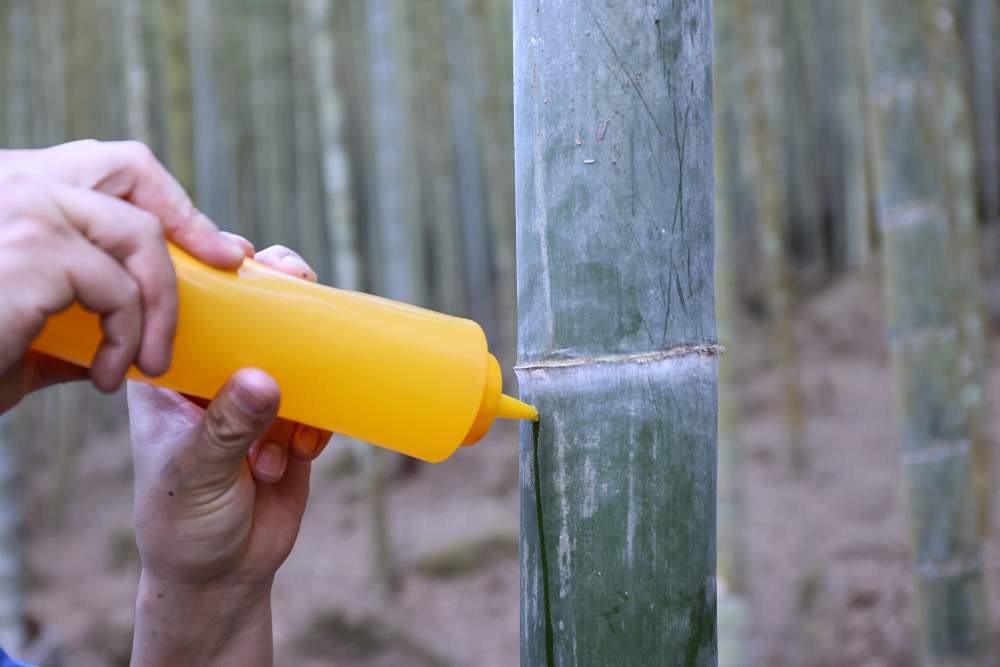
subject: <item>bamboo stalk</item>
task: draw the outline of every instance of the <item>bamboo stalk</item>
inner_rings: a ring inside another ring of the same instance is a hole
[[[738,394],[738,348],[735,337],[739,312],[736,275],[737,253],[733,215],[729,199],[732,175],[738,173],[738,153],[734,140],[739,92],[738,52],[733,47],[737,40],[730,1],[717,0],[714,6],[715,50],[716,61],[714,94],[715,108],[715,196],[716,244],[715,259],[716,311],[718,339],[727,350],[720,360],[718,396],[718,453],[717,534],[719,667],[743,667],[751,664],[747,572],[747,547],[742,477],[743,457],[740,433],[741,412]]]
[[[539,408],[540,422],[521,429],[521,665],[714,665],[716,660],[715,507],[716,365],[712,254],[712,19],[708,0],[603,3],[592,0],[538,5],[521,0],[514,4],[514,73],[519,326],[519,378],[523,396]]]
[[[962,369],[961,332],[954,306],[960,285],[956,279],[957,237],[949,221],[948,157],[940,152],[957,149],[937,142],[939,115],[944,100],[939,99],[924,24],[941,18],[930,3],[922,3],[918,12],[907,0],[877,0],[864,5],[873,17],[868,43],[873,67],[871,109],[874,119],[880,219],[883,243],[885,307],[892,370],[903,437],[901,455],[922,631],[921,642],[926,665],[988,664],[990,632],[982,570],[982,538],[974,482],[974,458],[965,406],[960,398],[965,382]]]
[[[773,348],[777,356],[782,382],[782,395],[789,445],[791,468],[797,474],[802,474],[808,466],[809,457],[807,449],[803,395],[799,358],[799,344],[794,330],[792,296],[789,284],[784,225],[786,219],[782,187],[784,170],[776,128],[776,113],[766,100],[777,100],[776,69],[773,64],[778,52],[772,36],[777,33],[775,18],[755,9],[750,0],[735,0],[734,11],[738,21],[744,28],[740,32],[744,66],[742,111],[745,115],[743,135],[747,143],[746,152],[752,162],[755,179],[755,207],[761,251],[761,270],[772,330]]]

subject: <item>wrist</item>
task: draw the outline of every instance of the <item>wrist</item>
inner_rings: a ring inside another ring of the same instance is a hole
[[[272,665],[273,659],[270,595],[271,580],[249,584],[217,584],[189,585],[159,580],[145,571],[141,574],[136,603],[135,629],[133,641],[132,664],[153,667],[164,665],[210,666],[226,667],[230,666],[251,667]]]

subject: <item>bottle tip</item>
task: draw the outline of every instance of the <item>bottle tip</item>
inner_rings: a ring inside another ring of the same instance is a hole
[[[535,407],[502,393],[499,403],[496,416],[501,418],[512,419],[518,419],[536,421],[538,420],[538,413]]]

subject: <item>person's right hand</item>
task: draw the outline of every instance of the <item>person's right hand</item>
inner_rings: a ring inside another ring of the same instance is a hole
[[[0,151],[0,413],[16,404],[25,394],[51,384],[89,377],[99,390],[112,391],[119,387],[132,363],[149,376],[161,375],[169,368],[176,318],[177,302],[174,270],[166,250],[166,238],[206,263],[222,269],[237,268],[247,252],[240,243],[220,233],[215,225],[196,209],[182,188],[144,145],[134,142],[99,142],[87,140],[39,150]],[[88,371],[28,349],[48,318],[75,302],[100,315],[104,336]]]

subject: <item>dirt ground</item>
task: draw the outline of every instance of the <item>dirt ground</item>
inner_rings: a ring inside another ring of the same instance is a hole
[[[746,503],[754,645],[758,666],[873,667],[915,665],[915,613],[896,454],[898,438],[893,415],[877,287],[862,279],[850,277],[805,300],[797,309],[808,420],[809,472],[798,478],[792,475],[780,409],[778,375],[760,325],[749,321],[739,336],[742,356]],[[418,667],[424,665],[507,667],[518,662],[517,445],[512,429],[499,429],[490,439],[437,466],[422,466],[416,474],[394,476],[388,498],[392,536],[405,586],[395,599],[382,601],[371,584],[364,502],[345,444],[333,443],[315,467],[313,495],[296,549],[278,577],[273,597],[278,666]],[[33,520],[28,527],[29,609],[39,634],[28,656],[52,666],[89,667],[127,664],[137,563],[129,531],[131,492],[125,430],[89,441],[81,453],[63,521]],[[986,557],[994,620],[1000,618],[1000,521],[995,511]],[[991,373],[992,405],[1000,395],[1000,372]],[[992,410],[993,434],[1000,434],[1000,410]],[[37,502],[41,482],[29,488],[28,503]]]

